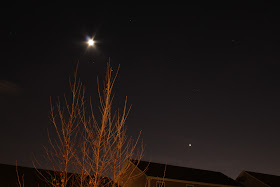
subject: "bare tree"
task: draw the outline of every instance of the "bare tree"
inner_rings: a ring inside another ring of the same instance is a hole
[[[20,178],[18,170],[17,161],[16,162],[16,167],[17,181],[17,186],[20,187],[24,187],[24,173],[22,176],[20,180]]]
[[[94,107],[90,97],[89,101],[85,99],[85,89],[82,83],[78,77],[78,65],[75,71],[73,81],[69,80],[71,93],[70,97],[65,96],[62,103],[58,97],[56,105],[51,104],[50,118],[56,133],[56,136],[48,132],[50,145],[49,148],[45,147],[47,158],[50,162],[51,168],[54,172],[48,172],[48,176],[41,174],[44,179],[52,186],[90,186],[94,187],[107,186],[120,186],[118,179],[124,173],[130,177],[136,177],[128,173],[124,163],[132,158],[141,160],[143,152],[143,147],[139,140],[140,135],[134,139],[126,135],[127,130],[126,121],[131,106],[127,107],[127,100],[125,98],[124,107],[113,112],[113,88],[119,69],[117,70],[115,75],[112,75],[112,68],[109,61],[107,64],[106,77],[101,88],[98,80],[99,107]],[[124,182],[121,186],[125,186]]]

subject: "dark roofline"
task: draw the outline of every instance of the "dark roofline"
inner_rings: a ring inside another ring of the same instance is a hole
[[[24,169],[28,169],[36,171],[37,170],[41,172],[41,171],[44,172],[62,172],[64,171],[55,170],[57,171],[49,169],[38,168],[34,166],[35,167],[23,166],[16,165],[6,164],[0,163],[0,166],[13,167],[20,169],[20,168]],[[68,174],[75,174],[77,173],[68,172]]]
[[[18,178],[22,183],[22,176],[24,179],[25,186],[29,186],[34,184],[38,182],[39,186],[44,185],[50,186],[49,185],[49,181],[48,181],[51,177],[51,175],[55,175],[55,173],[60,172],[62,171],[56,171],[44,169],[40,169],[29,167],[21,166],[6,164],[1,164],[0,162],[0,171],[1,177],[0,175],[0,186],[3,186],[3,182],[13,186],[14,184],[18,184]],[[107,176],[102,176],[104,177],[100,177],[101,181],[107,182],[111,182],[112,180],[111,178]],[[71,177],[76,175],[80,175],[81,174],[71,172],[66,173]],[[1,180],[1,179],[5,179],[3,180]],[[7,184],[4,185],[7,186]]]
[[[143,162],[156,164],[169,166],[181,168],[191,169],[195,170],[199,171],[197,170],[201,171],[212,172],[219,173],[224,175],[222,172],[209,170],[201,169],[186,167],[175,165],[165,164],[157,162],[151,162],[143,160],[140,161]],[[135,160],[131,159],[130,161],[135,165],[133,162],[134,161],[138,162],[138,160]],[[139,169],[142,171],[140,167]]]
[[[143,171],[147,168],[147,172],[145,172],[146,176],[153,177],[166,178],[166,179],[182,181],[187,181],[196,183],[213,184],[228,186],[240,186],[240,184],[234,180],[229,177],[218,171],[213,171],[201,169],[192,168],[173,165],[165,164],[154,162],[150,162],[142,160],[137,160],[131,159],[130,162],[131,162],[135,165],[136,165],[139,170]],[[166,166],[166,171],[165,176],[163,176],[165,168]]]
[[[243,171],[247,173],[251,174],[249,173],[255,174],[253,173],[258,174],[265,175],[275,177],[280,177],[280,176],[271,174],[263,173],[250,171],[245,170]]]
[[[222,172],[218,171],[214,171],[210,170],[202,169],[193,168],[180,166],[176,165],[164,164],[157,162],[151,162],[143,160],[140,161],[143,162],[157,164],[169,166],[181,168],[190,169],[196,170],[199,171],[197,170],[201,171],[212,172],[219,173],[224,175]],[[133,162],[133,161],[137,161],[139,160],[135,160],[131,159],[130,161],[135,165]],[[142,171],[140,168],[139,169]]]
[[[267,186],[275,187],[280,185],[280,176],[269,174],[261,173],[257,172],[249,171],[244,170],[238,177],[243,173],[246,173],[263,184]]]

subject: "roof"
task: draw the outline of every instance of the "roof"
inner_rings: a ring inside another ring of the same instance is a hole
[[[141,170],[146,172],[144,173],[148,176],[172,179],[197,182],[215,184],[225,185],[236,186],[240,186],[236,181],[228,177],[220,172],[205,170],[176,166],[163,164],[144,161],[139,161],[139,164],[137,160],[132,160],[132,162]],[[164,170],[165,172],[165,177],[164,174]],[[166,171],[165,169],[166,166]]]
[[[247,173],[261,181],[266,184],[270,186],[271,187],[279,187],[280,185],[280,176],[273,175],[260,173],[248,171],[244,171]]]
[[[43,181],[37,172],[36,169],[27,167],[16,166],[18,167],[12,165],[0,164],[0,186],[9,186],[14,187],[18,186],[18,178],[19,176],[20,181],[24,180],[25,186],[34,186],[38,184],[41,186],[47,185],[45,184],[47,183]],[[17,169],[18,171],[18,176],[17,174]]]
[[[49,186],[47,182],[43,179],[35,168],[26,167],[3,164],[0,164],[0,186],[18,187],[18,176],[21,183],[22,182],[24,181],[24,185],[29,187],[36,186]],[[49,179],[49,173],[53,175],[54,171],[50,170],[38,169],[42,174],[45,177]],[[101,182],[103,184],[102,187],[106,182],[107,186],[112,183],[112,180],[108,177],[102,177]],[[70,177],[72,173],[68,173]],[[68,182],[71,183],[71,181]],[[18,170],[18,175],[17,173]]]

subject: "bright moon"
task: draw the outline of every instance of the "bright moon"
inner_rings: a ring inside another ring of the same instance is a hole
[[[193,146],[191,145],[193,144],[189,144],[189,147]]]
[[[91,46],[95,45],[94,44],[94,43],[93,39],[89,39],[88,41],[88,45]]]

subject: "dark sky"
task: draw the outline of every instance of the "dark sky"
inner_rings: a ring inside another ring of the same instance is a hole
[[[119,6],[107,5],[83,6],[79,8],[69,8],[59,5],[54,8],[39,7],[26,9],[19,7],[1,10],[0,17],[1,33],[0,37],[1,55],[0,78],[0,163],[14,164],[17,159],[19,165],[32,166],[33,154],[40,158],[43,151],[42,145],[48,144],[46,129],[49,125],[49,97],[61,96],[68,91],[68,78],[73,72],[76,62],[80,61],[79,75],[86,86],[89,95],[96,97],[96,76],[102,77],[109,57],[114,68],[121,64],[120,72],[116,85],[116,102],[121,103],[127,95],[128,101],[133,107],[127,122],[129,135],[135,136],[142,129],[146,153],[144,159],[169,164],[220,171],[234,178],[243,170],[247,170],[280,175],[279,161],[280,155],[280,76],[279,72],[280,56],[280,24],[279,7],[271,4],[218,4],[191,4],[183,5],[148,6],[126,5]],[[87,36],[95,36],[96,44],[95,48],[87,48],[85,42]]]

